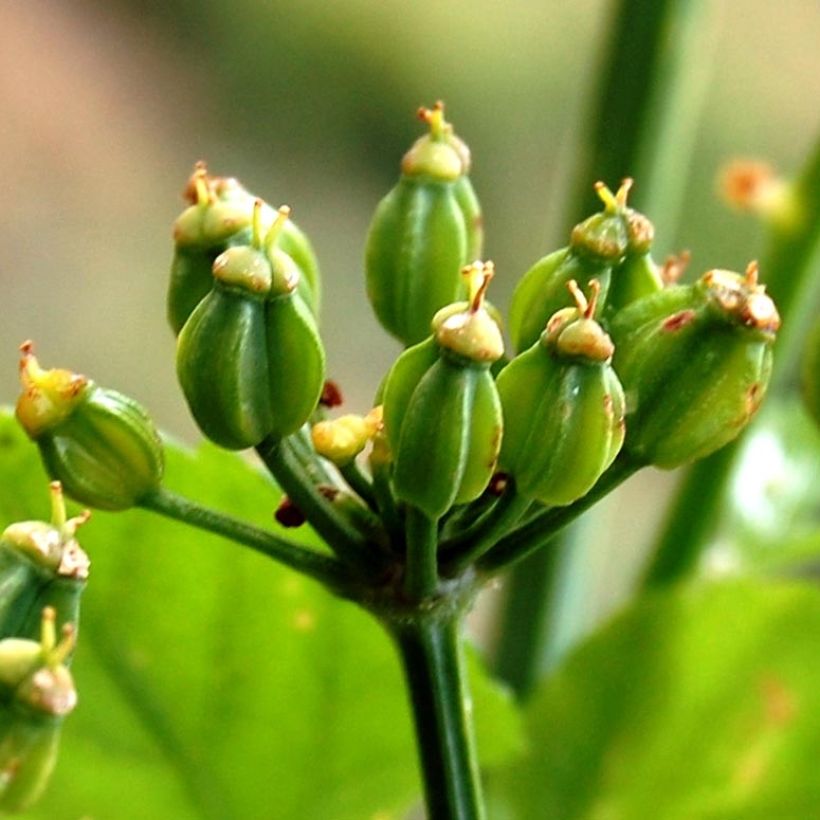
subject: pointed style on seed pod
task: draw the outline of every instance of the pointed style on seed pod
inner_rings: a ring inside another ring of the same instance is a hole
[[[291,257],[279,249],[277,241],[289,217],[289,208],[282,206],[275,221],[266,232],[262,229],[262,201],[256,200],[250,244],[230,246],[213,264],[213,288],[189,317],[179,336],[177,351],[177,375],[192,414],[203,433],[214,442],[231,450],[255,446],[268,436],[282,436],[295,432],[307,421],[319,401],[324,384],[325,358],[315,321],[297,289],[301,274]]]
[[[751,262],[744,275],[722,270],[710,270],[693,285],[673,286],[631,304],[616,315],[609,328],[616,347],[614,363],[627,397],[627,434],[624,449],[635,463],[670,468],[704,457],[735,438],[759,408],[770,377],[773,344],[780,321],[777,309],[758,281],[757,263]]]
[[[503,342],[499,328],[484,306],[484,294],[493,274],[492,263],[475,263],[463,270],[470,284],[470,297],[466,307],[454,311],[445,306],[434,318],[434,335],[404,352],[395,363],[386,380],[384,390],[384,426],[393,462],[393,486],[397,498],[420,509],[431,518],[440,518],[452,505],[466,503],[478,497],[486,487],[494,471],[502,434],[501,407],[489,366],[503,356]]]
[[[467,295],[460,273],[463,266],[480,257],[483,240],[481,209],[469,179],[470,157],[468,148],[453,132],[452,125],[445,120],[443,104],[439,102],[433,109],[420,109],[419,116],[429,127],[429,133],[418,139],[402,159],[400,181],[378,205],[368,235],[365,261],[368,298],[382,326],[407,346],[418,343],[429,335],[430,321],[438,309]]]
[[[76,707],[77,695],[71,674],[65,663],[74,648],[76,636],[70,623],[63,627],[61,640],[57,641],[54,609],[45,607],[41,616],[41,631],[39,641],[17,638],[0,639],[0,812],[21,812],[32,806],[44,792],[56,763],[59,736],[63,720]]]
[[[250,243],[252,231],[252,213],[256,197],[249,192],[234,178],[210,176],[204,163],[199,162],[185,188],[185,198],[190,204],[179,216],[174,225],[175,248],[167,297],[168,321],[177,335],[194,309],[211,290],[213,265],[217,257],[229,247]],[[291,220],[282,227],[278,241],[279,247],[293,259],[301,273],[300,291],[313,312],[318,315],[321,285],[317,260],[307,237]],[[266,204],[262,207],[261,220],[264,232],[276,221],[277,212]]]
[[[59,624],[71,623],[76,630],[78,624],[80,599],[88,577],[90,563],[88,557],[75,538],[76,529],[86,522],[90,515],[89,510],[74,518],[67,518],[60,482],[52,482],[50,487],[52,502],[52,518],[50,523],[35,521],[16,522],[7,527],[0,537],[0,639],[11,636],[33,638],[39,634],[42,609],[48,605],[55,610]]]
[[[16,406],[16,416],[28,435],[38,446],[47,472],[52,479],[60,481],[66,493],[82,504],[105,510],[122,510],[136,505],[145,495],[158,487],[163,476],[164,456],[160,437],[145,409],[132,399],[116,391],[100,387],[84,376],[62,369],[43,370],[34,355],[33,342],[27,341],[21,347],[20,375],[23,389]]]
[[[611,364],[614,347],[610,338],[594,318],[599,291],[598,281],[593,279],[589,284],[591,294],[589,302],[573,279],[566,284],[577,306],[563,309],[553,315],[536,343],[509,363],[497,378],[497,385],[504,416],[504,434],[498,468],[514,477],[516,490],[522,495],[549,505],[566,505],[585,495],[615,458],[624,440],[624,393]]]
[[[613,269],[622,263],[629,247],[630,237],[627,221],[630,211],[625,203],[633,180],[627,178],[614,195],[602,182],[597,182],[594,189],[604,204],[604,210],[591,216],[572,229],[569,245],[542,258],[520,280],[514,292],[510,310],[510,332],[515,350],[521,352],[536,343],[550,317],[565,305],[567,284],[571,280],[576,281],[581,289],[586,289],[593,278],[599,282],[600,292],[599,303],[602,309],[606,301]],[[636,250],[647,241],[636,231]]]

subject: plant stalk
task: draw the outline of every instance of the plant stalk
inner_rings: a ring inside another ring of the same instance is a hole
[[[143,498],[139,504],[143,508],[200,529],[225,537],[259,552],[297,571],[323,583],[334,590],[342,590],[351,584],[351,576],[346,567],[335,558],[317,553],[247,523],[200,505],[165,488],[161,487]]]
[[[485,819],[476,751],[471,721],[466,708],[469,698],[460,634],[461,616],[457,613],[445,616],[423,617],[393,628],[392,633],[396,641],[409,693],[418,746],[428,820],[481,820]]]

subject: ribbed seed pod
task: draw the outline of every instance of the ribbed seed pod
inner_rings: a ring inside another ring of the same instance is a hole
[[[573,228],[569,246],[546,256],[537,262],[520,280],[514,292],[510,310],[509,328],[515,351],[521,352],[536,343],[549,319],[566,304],[566,291],[569,280],[575,280],[582,289],[586,289],[593,278],[599,282],[600,291],[599,304],[602,309],[606,302],[613,268],[624,260],[629,241],[626,214],[626,199],[632,180],[627,180],[614,195],[602,182],[596,183],[595,189],[605,206],[603,211],[593,215]]]
[[[592,296],[588,303],[574,280],[567,283],[578,307],[563,309],[552,316],[538,342],[510,362],[498,376],[497,385],[504,415],[504,437],[499,460],[499,469],[513,476],[518,493],[549,505],[566,505],[585,495],[615,458],[624,440],[624,393],[611,365],[613,343],[594,318],[599,284],[593,279],[590,284]]]
[[[208,175],[205,165],[199,162],[184,192],[190,204],[177,219],[174,225],[175,248],[167,297],[167,316],[174,333],[178,334],[193,310],[211,290],[213,265],[217,257],[229,247],[250,243],[252,231],[252,212],[256,198],[235,179]],[[317,260],[307,237],[294,223],[289,221],[282,227],[278,246],[292,258],[301,272],[300,291],[313,312],[318,315],[321,285]],[[262,229],[267,231],[276,219],[277,212],[266,204],[262,210]]]
[[[769,381],[773,342],[780,321],[775,305],[757,282],[757,263],[751,263],[744,276],[724,270],[711,270],[693,285],[671,287],[635,302],[617,314],[609,328],[616,346],[614,365],[626,392],[628,432],[624,448],[636,462],[670,468],[708,455],[736,437],[759,407]]]
[[[64,662],[74,648],[75,634],[70,625],[64,626],[62,639],[57,643],[54,611],[48,607],[43,610],[41,618],[41,636],[39,641],[17,638],[0,639],[0,812],[25,811],[43,794],[56,762],[59,734],[63,720],[76,706],[77,696],[72,677]]]
[[[78,625],[80,600],[88,576],[90,561],[75,539],[75,530],[89,518],[88,511],[76,518],[67,519],[60,482],[51,482],[52,520],[50,524],[38,521],[17,522],[7,527],[0,538],[0,639],[8,637],[36,638],[40,634],[41,614],[44,607],[49,606],[55,610],[58,626],[70,622],[76,630]]]
[[[467,176],[470,164],[469,151],[444,118],[443,105],[439,103],[432,109],[421,109],[419,115],[430,126],[430,132],[416,141],[402,160],[400,181],[378,205],[368,235],[365,264],[368,297],[382,326],[406,345],[416,344],[428,336],[432,317],[439,308],[467,296],[460,272],[464,265],[480,256],[483,234],[480,206]]]
[[[20,372],[23,389],[16,406],[17,418],[27,433],[38,445],[46,470],[52,479],[60,481],[65,491],[80,503],[106,510],[122,510],[135,505],[149,492],[159,487],[163,474],[164,458],[160,437],[145,409],[132,399],[115,391],[100,387],[85,377],[63,369],[42,370],[33,353],[33,343],[27,342],[21,346]]]
[[[216,443],[231,450],[252,447],[268,436],[282,436],[295,432],[306,422],[318,403],[324,381],[324,353],[314,319],[297,290],[300,272],[293,260],[275,245],[290,211],[281,207],[278,218],[262,238],[261,204],[258,200],[254,212],[252,245],[231,247],[218,257],[213,266],[213,287],[189,318],[179,336],[177,352],[177,375],[193,416],[203,433]]]
[[[503,355],[503,343],[498,326],[483,306],[483,296],[492,274],[492,265],[477,263],[466,270],[476,284],[471,289],[471,297],[466,310],[454,312],[446,308],[434,320],[434,336],[401,354],[388,375],[384,390],[384,425],[394,463],[393,482],[396,498],[420,509],[431,518],[438,518],[452,506],[473,500],[485,489],[494,471],[502,434],[501,409],[489,366]]]

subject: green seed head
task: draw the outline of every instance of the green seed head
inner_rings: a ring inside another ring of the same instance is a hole
[[[604,211],[597,213],[575,226],[571,233],[570,246],[576,253],[588,255],[603,261],[615,262],[623,257],[627,250],[629,239],[625,215],[626,211],[626,199],[633,180],[627,178],[614,195],[602,182],[596,183],[595,189],[605,206]]]
[[[422,108],[418,110],[418,117],[430,127],[429,133],[419,138],[405,155],[400,166],[404,176],[428,176],[441,181],[453,181],[469,172],[470,164],[470,153],[465,143],[453,133],[452,125],[444,119],[444,104],[439,100],[432,109]]]
[[[576,302],[576,307],[563,309],[554,314],[541,337],[541,343],[559,357],[575,358],[592,362],[605,362],[611,359],[614,351],[614,346],[609,336],[594,318],[600,287],[598,281],[594,279],[589,282],[591,295],[588,301],[574,279],[569,281],[568,288]]]
[[[174,223],[173,231],[174,241],[178,247],[192,248],[199,247],[206,248],[223,243],[231,236],[247,228],[251,219],[244,204],[238,196],[225,196],[230,189],[237,190],[226,180],[210,178],[204,165],[198,164],[186,188],[186,195],[193,204],[184,210]],[[223,197],[217,196],[216,189],[221,191]],[[237,189],[242,187],[236,183]]]
[[[78,527],[85,523],[91,515],[87,510],[79,516],[67,520],[61,483],[55,480],[50,486],[52,501],[52,518],[51,523],[36,521],[17,522],[7,527],[0,538],[0,550],[11,549],[23,555],[36,564],[43,567],[60,576],[82,580],[88,577],[90,563],[86,554],[79,545],[74,536]]]
[[[494,274],[494,265],[489,261],[485,263],[477,262],[464,268],[463,273],[469,280],[470,297],[466,309],[453,312],[446,306],[433,318],[434,335],[439,346],[473,362],[480,363],[492,363],[501,358],[504,352],[503,339],[497,323],[484,306],[484,294]]]

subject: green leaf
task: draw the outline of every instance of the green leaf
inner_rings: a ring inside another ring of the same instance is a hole
[[[820,800],[820,779],[817,775],[817,750],[820,746],[820,664],[816,638],[820,632],[820,594],[815,588],[798,584],[756,584],[748,583],[681,588],[647,597],[584,644],[536,694],[528,707],[529,750],[523,759],[499,771],[491,781],[497,806],[493,819],[538,820],[557,818],[564,820],[802,820],[816,815]]]
[[[219,818],[356,820],[397,818],[420,792],[410,722],[397,657],[384,631],[364,612],[331,596],[320,586],[246,549],[141,511],[116,514],[96,512],[79,537],[92,559],[92,574],[84,599],[79,644],[73,667],[80,696],[80,707],[66,720],[57,772],[42,804],[27,817],[60,820],[91,817],[121,820]],[[268,478],[236,456],[206,445],[193,454],[168,446],[168,487],[262,526],[270,526],[279,494]],[[47,485],[34,448],[8,417],[0,419],[0,527],[14,520],[47,517]],[[472,669],[480,751],[491,761],[505,760],[520,745],[514,709],[506,695]],[[296,534],[309,541],[307,529]]]

